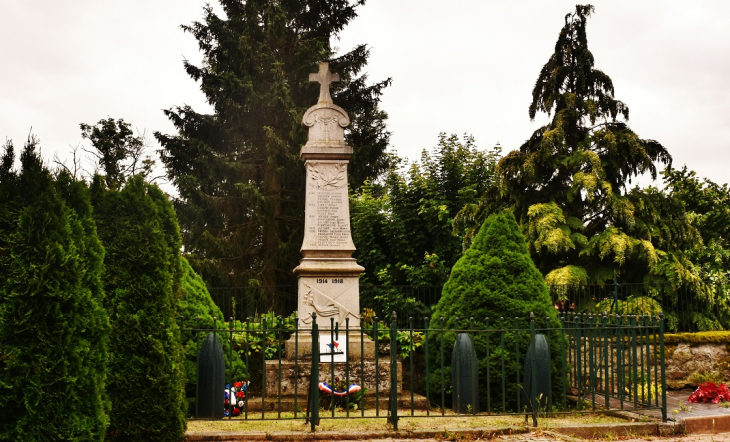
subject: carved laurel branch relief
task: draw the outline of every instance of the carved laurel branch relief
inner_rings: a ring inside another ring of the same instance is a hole
[[[307,162],[308,174],[318,187],[328,187],[334,189],[339,189],[346,186],[347,162],[329,163],[325,163]],[[333,166],[334,167],[323,167],[325,164]]]

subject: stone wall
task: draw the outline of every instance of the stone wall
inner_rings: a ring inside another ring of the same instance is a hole
[[[697,386],[697,381],[720,381],[727,382],[730,378],[730,332],[701,332],[696,333],[666,334],[665,339],[666,382],[669,389],[679,389]]]

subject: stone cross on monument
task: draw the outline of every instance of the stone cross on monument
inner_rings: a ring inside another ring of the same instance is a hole
[[[347,177],[347,166],[354,149],[344,141],[344,129],[350,122],[348,115],[343,109],[333,104],[329,90],[330,82],[339,81],[339,75],[329,72],[328,63],[320,63],[318,73],[310,74],[310,81],[320,83],[319,102],[307,110],[303,117],[303,124],[309,127],[308,143],[299,151],[306,168],[305,222],[304,239],[301,247],[302,259],[294,271],[298,278],[298,315],[304,326],[312,324],[312,312],[316,313],[318,326],[329,329],[332,319],[343,329],[347,318],[351,327],[359,327],[359,276],[364,270],[352,257],[355,247],[351,237]]]
[[[339,74],[330,72],[329,70],[328,63],[320,63],[319,72],[309,74],[309,78],[310,82],[316,82],[320,83],[320,93],[318,103],[332,103],[329,87],[332,82],[340,82]]]

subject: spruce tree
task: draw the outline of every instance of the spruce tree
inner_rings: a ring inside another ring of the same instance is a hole
[[[179,254],[180,239],[172,205],[156,186],[144,182],[141,176],[132,177],[120,190],[105,189],[102,177],[96,176],[92,185],[92,198],[96,222],[99,227],[99,235],[107,252],[103,279],[106,296],[105,305],[111,321],[110,354],[107,371],[107,392],[113,404],[107,438],[113,441],[139,440],[178,441],[184,437],[187,406],[184,395],[183,359],[179,331],[175,318],[178,301],[181,270]]]
[[[0,223],[0,363],[0,440],[25,441],[49,440],[100,441],[104,439],[109,407],[104,391],[104,382],[109,324],[103,305],[103,293],[100,279],[104,252],[98,239],[92,218],[88,190],[83,183],[76,182],[64,172],[55,179],[43,165],[34,139],[30,138],[21,155],[21,171],[17,175],[12,169],[14,155],[11,143],[7,144],[0,168],[0,198],[3,202]]]
[[[219,0],[225,14],[219,15],[209,6],[205,8],[203,20],[182,28],[197,39],[204,61],[200,67],[185,61],[185,70],[197,82],[214,110],[213,114],[198,113],[189,106],[176,107],[165,112],[179,132],[174,135],[154,134],[163,147],[160,153],[170,179],[180,193],[175,203],[181,226],[184,245],[192,266],[211,287],[263,285],[263,310],[278,305],[273,286],[294,283],[292,269],[297,265],[303,235],[304,193],[304,169],[298,154],[307,137],[301,119],[305,110],[317,101],[318,88],[309,84],[309,73],[317,71],[317,62],[328,61],[333,72],[339,73],[341,81],[332,85],[334,102],[347,110],[352,121],[346,137],[355,150],[349,169],[349,183],[356,189],[366,180],[377,177],[387,166],[385,151],[390,136],[385,129],[386,114],[377,107],[382,93],[390,79],[368,86],[366,75],[359,75],[365,65],[370,51],[363,45],[336,58],[330,42],[356,15],[354,9],[364,1],[332,0],[310,0],[297,2],[266,0]]]
[[[506,376],[506,403],[514,412],[518,395],[522,394],[521,386],[515,382],[517,368],[522,372],[522,365],[517,366],[516,359],[524,362],[524,356],[530,342],[529,323],[531,313],[535,316],[537,327],[559,328],[560,324],[546,285],[542,276],[531,260],[525,240],[511,212],[501,212],[492,215],[484,222],[470,247],[455,264],[432,316],[428,343],[429,347],[430,365],[436,369],[432,371],[430,383],[434,397],[440,396],[440,388],[451,388],[450,367],[446,366],[446,386],[441,386],[440,356],[441,338],[446,352],[444,359],[448,363],[456,335],[455,329],[467,328],[471,318],[483,328],[487,317],[491,328],[503,327],[509,331],[504,333],[504,346],[500,340],[500,333],[492,333],[489,340],[490,358],[486,358],[487,335],[482,332],[474,334],[474,344],[479,356],[480,398],[486,410],[487,389],[491,389],[491,398],[494,403],[502,403],[501,376]],[[548,334],[553,368],[553,401],[559,398],[562,384],[557,374],[560,367],[559,353],[562,344],[559,331]],[[522,330],[519,334],[509,330],[515,328],[515,319]],[[491,383],[487,385],[486,366],[489,365]],[[505,371],[501,371],[503,354],[505,359]],[[442,327],[451,331],[444,332],[438,331]],[[516,344],[520,351],[515,354]]]

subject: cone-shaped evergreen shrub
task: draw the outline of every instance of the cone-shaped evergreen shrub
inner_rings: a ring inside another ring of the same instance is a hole
[[[489,333],[489,361],[486,357],[487,335],[483,333],[472,333],[479,360],[480,409],[487,410],[488,387],[492,409],[501,409],[503,396],[508,409],[516,410],[518,395],[522,395],[522,366],[530,340],[529,323],[530,314],[535,313],[537,328],[546,327],[547,323],[556,328],[560,326],[546,284],[530,257],[524,238],[511,212],[492,214],[485,222],[470,247],[454,266],[432,317],[429,336],[430,382],[432,398],[441,398],[441,338],[444,340],[444,362],[448,364],[456,335],[454,331],[440,333],[441,323],[445,329],[467,328],[471,317],[482,330],[488,317],[492,330],[500,325],[500,318],[504,318],[504,347],[501,346],[501,333]],[[558,373],[561,335],[554,331],[549,337],[554,375]],[[553,403],[561,390],[561,381],[558,376],[553,376]],[[451,391],[450,367],[446,366],[444,375],[445,391]],[[502,395],[502,357],[504,353],[506,394]],[[515,333],[515,317],[523,331]],[[487,385],[487,363],[490,367],[490,379]]]
[[[185,355],[184,370],[186,381],[185,391],[188,403],[188,414],[192,417],[195,413],[197,371],[197,358],[200,346],[208,332],[193,332],[188,329],[211,329],[216,328],[222,331],[219,334],[226,359],[226,378],[228,382],[243,381],[246,372],[244,363],[241,359],[237,351],[231,351],[230,338],[227,325],[220,310],[213,301],[202,278],[196,274],[186,259],[182,258],[182,278],[181,282],[182,296],[177,315],[182,318],[183,330],[182,335],[183,349]]]
[[[103,279],[106,295],[105,304],[111,322],[110,355],[107,371],[107,392],[112,404],[107,439],[113,441],[143,440],[178,441],[184,438],[186,405],[184,394],[183,358],[178,326],[175,321],[180,271],[180,239],[179,230],[171,204],[156,186],[146,183],[138,176],[129,180],[121,190],[105,190],[101,177],[96,176],[92,185],[92,201],[100,238],[107,252]]]
[[[108,403],[104,394],[104,379],[109,322],[103,307],[103,293],[100,279],[104,252],[98,239],[92,218],[88,190],[85,186],[63,173],[54,179],[35,150],[35,140],[31,138],[21,156],[21,171],[19,175],[11,170],[13,155],[11,145],[7,144],[0,168],[0,261],[0,440],[23,441],[58,440],[103,441],[107,422]]]

